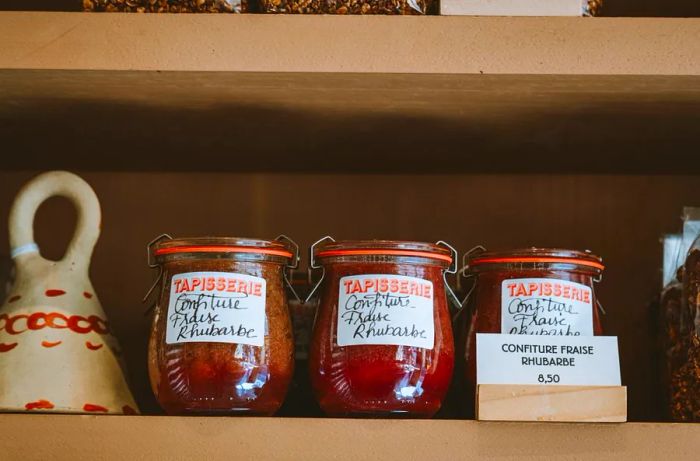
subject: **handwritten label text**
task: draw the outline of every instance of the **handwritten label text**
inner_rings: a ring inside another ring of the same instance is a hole
[[[501,324],[501,332],[508,334],[543,335],[578,336],[593,336],[593,314],[592,291],[590,287],[576,283],[557,279],[533,278],[531,279],[511,279],[502,281]]]
[[[266,281],[262,278],[241,274],[213,272],[194,272],[175,275],[172,279],[167,316],[166,343],[207,342],[237,343],[258,346],[263,346],[264,339]]]
[[[337,333],[338,345],[343,346],[372,344],[379,345],[404,345],[432,349],[434,345],[433,285],[430,281],[412,277],[382,274],[371,274],[345,277],[340,279]]]

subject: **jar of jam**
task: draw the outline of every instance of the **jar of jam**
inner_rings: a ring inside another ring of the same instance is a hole
[[[437,244],[393,241],[335,241],[327,236],[311,247],[311,268],[323,268],[323,277],[320,283],[319,305],[312,336],[309,360],[310,377],[316,398],[322,410],[330,416],[384,416],[431,417],[439,410],[450,385],[454,363],[454,345],[446,293],[445,272],[456,272],[456,252],[442,241]]]
[[[604,269],[601,258],[590,253],[571,250],[531,248],[511,251],[489,252],[478,246],[477,250],[466,254],[461,273],[473,283],[467,302],[465,321],[456,327],[460,330],[459,352],[466,361],[464,365],[464,378],[468,396],[473,396],[476,384],[476,333],[487,333],[590,336],[603,335],[600,314],[593,283],[599,280]],[[473,403],[473,398],[469,403],[469,412]]]
[[[286,266],[295,266],[298,258],[292,241],[281,239],[272,241],[236,238],[197,238],[179,239],[161,238],[153,243],[149,252],[156,260],[151,266],[160,268],[160,293],[156,306],[149,344],[149,373],[153,391],[160,405],[171,415],[187,413],[273,415],[284,401],[294,368],[294,344],[284,282]]]

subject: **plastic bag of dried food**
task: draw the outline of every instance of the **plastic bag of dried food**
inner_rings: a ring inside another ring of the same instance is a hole
[[[680,331],[681,322],[682,286],[682,266],[686,258],[681,255],[682,241],[682,235],[666,235],[663,240],[663,279],[661,295],[652,302],[652,333],[655,339],[654,359],[657,372],[657,382],[658,390],[655,394],[658,398],[656,410],[664,419],[670,419],[671,378],[683,363],[685,349],[681,340],[683,336]]]
[[[437,0],[325,0],[326,14],[370,14],[393,15],[418,15],[435,13],[438,4]]]
[[[244,13],[249,11],[249,4],[248,0],[83,0],[83,11],[110,12],[144,12],[167,13]]]
[[[583,12],[585,16],[598,16],[601,14],[603,6],[603,0],[583,0]]]
[[[438,0],[261,0],[260,4],[262,12],[271,13],[296,13],[319,14],[338,14],[342,15],[353,14],[398,15],[414,15],[437,14]]]
[[[681,421],[700,421],[700,209],[686,209],[686,224],[684,228],[684,242],[694,236],[695,240],[689,246],[683,270],[683,286],[678,324],[680,357],[677,369],[673,370],[673,375],[671,381],[671,415],[674,420]]]

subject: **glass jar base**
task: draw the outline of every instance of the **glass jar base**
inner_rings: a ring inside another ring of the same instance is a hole
[[[328,406],[322,407],[323,412],[329,417],[348,418],[355,418],[402,419],[428,419],[433,417],[440,410],[441,406],[440,402],[433,401],[420,404],[413,402],[409,405],[393,409],[385,404],[381,406],[373,405],[363,405],[341,406],[335,405],[332,407]]]
[[[249,416],[258,417],[273,416],[277,410],[262,410],[241,408],[231,409],[210,409],[194,407],[185,407],[187,408],[171,409],[167,409],[166,413],[171,416]]]
[[[369,411],[332,412],[327,412],[326,415],[335,418],[350,418],[373,419],[430,419],[435,413],[421,413],[410,411],[373,411]]]

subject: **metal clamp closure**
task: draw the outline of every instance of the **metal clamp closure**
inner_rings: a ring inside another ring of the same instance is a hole
[[[323,272],[320,278],[303,302],[306,303],[311,299],[321,284],[325,276],[325,270],[322,266],[317,264],[314,255],[314,251],[317,246],[323,242],[328,241],[335,242],[335,239],[329,236],[325,236],[318,240],[310,246],[309,255],[310,255],[309,262],[309,267],[308,271],[309,275],[309,280],[311,280],[311,275],[313,270],[321,268]]]
[[[451,253],[452,259],[450,266],[443,272],[443,279],[445,287],[447,292],[452,298],[455,302],[459,303],[460,301],[449,284],[446,278],[447,274],[456,274],[458,267],[458,253],[456,249],[446,242],[441,240],[441,241],[436,242],[436,246],[443,246],[449,249]]]
[[[487,251],[485,247],[481,245],[477,245],[464,254],[462,258],[462,267],[459,271],[458,277],[462,277],[468,279],[475,277],[472,275],[466,273],[469,268],[469,262],[473,257],[474,255],[482,253]],[[465,307],[469,300],[477,284],[472,283],[470,288],[463,300],[458,300],[461,310]]]
[[[294,249],[293,257],[291,262],[286,267],[287,270],[283,270],[283,277],[286,284],[288,288],[294,297],[298,302],[302,302],[298,294],[292,285],[289,274],[294,270],[298,268],[300,259],[299,252],[299,247],[297,243],[287,236],[283,234],[279,234],[275,239],[275,241],[286,242],[292,245]]]
[[[469,267],[469,262],[474,255],[482,253],[487,251],[485,247],[481,245],[477,245],[464,254],[462,258],[462,268],[460,271],[460,276],[467,277],[466,272]]]
[[[153,248],[155,245],[164,240],[172,240],[173,238],[168,234],[162,234],[157,237],[149,242],[147,245],[147,259],[149,268],[154,268],[159,266],[159,264],[155,262]]]
[[[153,247],[158,243],[164,240],[172,240],[172,237],[168,234],[161,234],[147,244],[147,263],[150,268],[158,268],[158,273],[153,283],[142,300],[145,304],[155,290],[160,285],[163,273],[163,268],[161,264],[156,263],[153,253]],[[148,315],[155,306],[155,303],[146,310],[145,315]]]

